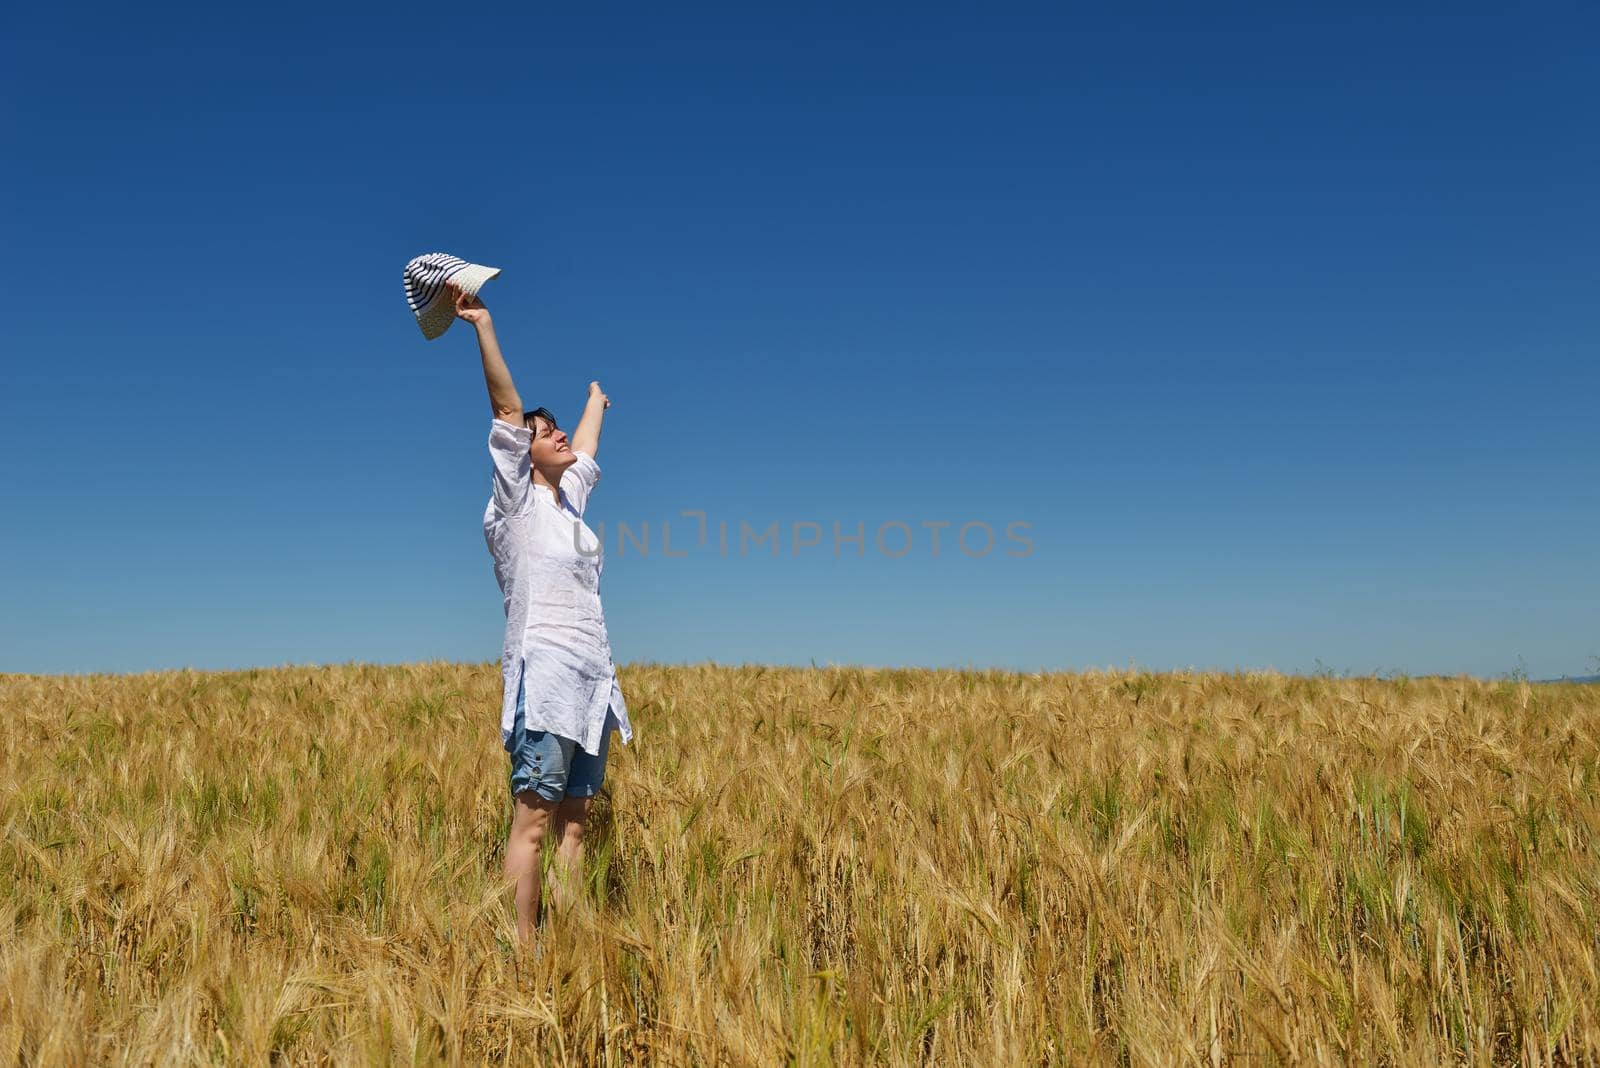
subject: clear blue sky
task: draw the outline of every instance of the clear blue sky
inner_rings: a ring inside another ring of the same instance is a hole
[[[1175,668],[1461,672],[1583,673],[1600,649],[1600,362],[1600,80],[1593,4],[1554,4],[1460,15],[1259,6],[1072,16],[1018,8],[618,8],[583,16],[438,7],[346,14],[328,7],[28,9],[5,32],[1,428],[0,670],[50,672],[497,657],[504,618],[481,531],[489,415],[470,329],[425,343],[403,301],[401,266],[434,249],[505,269],[484,291],[523,396],[574,422],[592,377],[612,395],[591,519],[608,523],[604,598],[618,660]],[[738,554],[738,523],[780,524],[781,556]],[[957,526],[989,523],[997,545],[981,558],[952,547]],[[651,524],[651,556],[617,552],[615,523]],[[890,559],[872,541],[891,520],[912,528],[912,551]],[[833,554],[833,522],[867,530],[866,555]],[[823,544],[793,554],[792,523],[820,523]],[[1006,556],[1010,522],[1029,523],[1030,555]],[[708,513],[712,544],[698,548],[684,508]],[[951,521],[935,558],[924,522]],[[661,522],[688,556],[661,557]],[[717,521],[735,532],[727,557],[715,551]]]

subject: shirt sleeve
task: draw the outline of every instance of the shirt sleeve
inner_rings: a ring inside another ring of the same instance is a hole
[[[532,500],[531,458],[529,452],[531,432],[527,427],[515,425],[496,419],[492,422],[488,442],[489,451],[494,465],[492,493],[494,507],[504,515],[515,515],[526,511]]]
[[[561,476],[561,491],[576,512],[580,517],[584,514],[589,496],[600,477],[601,471],[599,466],[590,454],[574,451],[575,461]]]

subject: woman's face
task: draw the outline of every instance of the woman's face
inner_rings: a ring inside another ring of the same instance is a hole
[[[530,428],[533,432],[530,445],[530,453],[533,465],[542,469],[565,468],[575,462],[576,456],[571,452],[566,433],[556,428],[542,416],[534,416]]]

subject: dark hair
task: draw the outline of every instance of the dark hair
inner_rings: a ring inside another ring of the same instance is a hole
[[[524,425],[531,427],[535,417],[543,418],[550,423],[552,430],[560,430],[555,416],[545,408],[540,407],[524,413]]]

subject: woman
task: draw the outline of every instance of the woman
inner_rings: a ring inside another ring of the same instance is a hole
[[[453,288],[457,316],[475,327],[493,414],[488,446],[494,463],[492,494],[484,515],[484,531],[502,593],[507,621],[502,656],[502,740],[510,758],[510,786],[515,805],[503,871],[513,884],[519,938],[528,942],[538,921],[542,896],[541,859],[543,839],[553,823],[557,839],[558,904],[575,890],[581,869],[584,831],[593,797],[603,781],[610,732],[618,729],[625,745],[633,732],[611,657],[598,589],[603,560],[600,543],[581,517],[601,472],[595,460],[607,398],[596,381],[591,383],[584,413],[570,442],[546,408],[525,411],[498,345],[489,311],[477,297]]]

